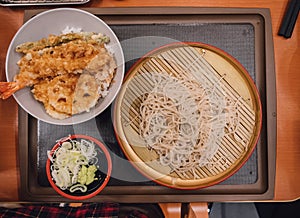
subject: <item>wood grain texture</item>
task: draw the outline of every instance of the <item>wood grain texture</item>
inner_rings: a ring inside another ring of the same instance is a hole
[[[185,6],[218,7],[241,7],[270,8],[271,13],[274,42],[277,95],[277,155],[275,191],[274,201],[290,201],[300,198],[300,176],[299,172],[300,154],[300,102],[300,79],[299,75],[300,63],[300,23],[298,19],[292,36],[289,40],[279,36],[277,34],[288,0],[254,0],[246,3],[242,0],[193,0],[189,1],[183,0],[167,0],[163,1],[151,0],[146,1],[134,0],[92,0],[83,7],[111,7],[154,6]],[[17,138],[18,129],[17,118],[17,105],[14,99],[12,98],[4,101],[0,100],[0,145],[1,149],[0,158],[0,175],[3,182],[0,183],[0,201],[18,201],[18,183]],[[5,58],[7,49],[10,41],[23,22],[23,14],[25,7],[21,8],[0,7],[0,14],[0,81],[5,81]]]

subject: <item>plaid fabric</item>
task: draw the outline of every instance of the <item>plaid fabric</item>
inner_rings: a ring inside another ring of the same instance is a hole
[[[0,218],[11,218],[30,217],[53,218],[53,217],[58,218],[74,218],[72,217],[79,218],[90,218],[94,217],[101,218],[113,218],[118,217],[119,209],[119,204],[115,203],[88,203],[83,205],[79,207],[71,207],[69,206],[61,207],[57,205],[46,204],[42,204],[24,205],[23,207],[11,209],[9,208],[0,207]],[[132,216],[139,218],[144,218],[146,217],[140,216]]]
[[[135,210],[131,212],[129,213],[131,214],[126,215],[125,218],[147,218],[149,217],[139,211]]]

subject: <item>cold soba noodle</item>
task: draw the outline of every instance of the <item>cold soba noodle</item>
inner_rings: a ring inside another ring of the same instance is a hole
[[[144,94],[140,108],[140,134],[150,149],[154,149],[159,156],[159,160],[162,165],[168,165],[176,172],[181,173],[185,173],[197,167],[204,166],[213,162],[212,158],[217,151],[223,137],[225,133],[224,128],[226,125],[226,117],[224,112],[225,104],[225,97],[216,93],[215,87],[206,87],[198,82],[193,78],[188,78],[182,75],[174,77],[166,73],[152,73],[151,76],[153,83],[153,89],[149,92]],[[216,86],[221,84],[214,84]]]

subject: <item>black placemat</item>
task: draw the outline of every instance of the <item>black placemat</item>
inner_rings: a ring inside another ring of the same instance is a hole
[[[135,61],[150,51],[160,46],[179,41],[188,42],[186,41],[201,42],[215,46],[223,50],[234,57],[246,68],[250,75],[255,80],[255,38],[254,27],[248,23],[243,24],[227,23],[205,23],[201,24],[189,23],[184,24],[158,24],[124,25],[112,25],[111,27],[121,42],[124,52],[126,63],[126,71],[130,68]],[[38,121],[38,150],[37,154],[38,166],[38,181],[41,186],[49,186],[45,172],[45,166],[47,158],[47,151],[51,149],[56,140],[71,134],[84,134],[92,136],[100,140],[107,146],[110,151],[112,156],[113,166],[112,177],[108,185],[156,185],[156,183],[150,181],[133,168],[124,156],[121,149],[116,140],[112,122],[112,108],[110,105],[102,114],[91,120],[81,124],[66,126],[58,126]],[[234,185],[241,184],[252,184],[256,182],[258,178],[257,165],[257,151],[256,148],[249,159],[241,169],[222,183]]]

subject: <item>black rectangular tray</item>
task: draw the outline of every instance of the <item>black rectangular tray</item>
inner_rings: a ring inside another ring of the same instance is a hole
[[[196,190],[177,190],[161,186],[143,176],[127,161],[115,137],[112,122],[111,113],[112,107],[108,108],[96,118],[81,124],[66,126],[59,126],[45,123],[34,118],[20,108],[19,113],[19,149],[20,171],[20,200],[56,202],[68,201],[57,194],[50,186],[46,178],[45,167],[47,156],[47,151],[51,149],[56,140],[70,134],[86,134],[98,138],[108,147],[112,155],[113,165],[112,177],[104,191],[89,201],[146,202],[180,202],[256,200],[272,199],[274,194],[276,142],[276,98],[273,44],[269,9],[208,8],[160,8],[154,7],[152,8],[84,8],[104,20],[115,32],[123,47],[126,63],[126,72],[137,59],[158,46],[156,41],[197,41],[218,47],[233,56],[246,68],[258,87],[263,107],[263,120],[261,136],[254,152],[242,168],[232,176],[221,183],[207,188]],[[27,20],[42,10],[26,10],[24,20]],[[143,37],[147,37],[154,42],[145,44],[139,43]]]

